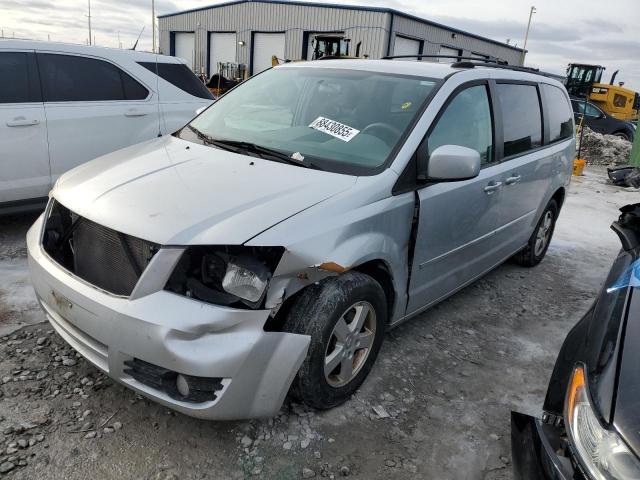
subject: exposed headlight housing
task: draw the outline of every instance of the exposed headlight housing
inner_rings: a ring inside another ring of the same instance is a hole
[[[584,369],[582,366],[575,366],[569,386],[565,403],[565,422],[570,442],[581,465],[588,475],[595,480],[629,480],[640,479],[640,462],[614,430],[604,428],[595,414],[590,401]]]
[[[261,306],[269,281],[285,249],[281,247],[210,246],[212,247],[194,246],[187,249],[178,263],[165,287],[166,290],[210,303],[227,306],[257,308]]]

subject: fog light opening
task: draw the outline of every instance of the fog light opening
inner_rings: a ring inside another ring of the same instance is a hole
[[[178,392],[184,397],[188,397],[190,393],[190,389],[189,384],[186,378],[182,374],[178,374],[176,380],[176,387]]]

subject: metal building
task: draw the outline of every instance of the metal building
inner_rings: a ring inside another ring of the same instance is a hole
[[[516,66],[522,62],[522,49],[500,42],[388,8],[382,8],[273,0],[240,0],[159,16],[160,52],[185,58],[196,72],[212,75],[221,61],[245,65],[250,74],[255,74],[271,66],[272,56],[288,60],[312,59],[338,53],[361,57],[378,58],[386,55],[435,54],[477,57],[496,57]]]

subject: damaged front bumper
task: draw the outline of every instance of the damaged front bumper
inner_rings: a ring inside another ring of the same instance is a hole
[[[583,477],[575,471],[569,458],[564,456],[561,436],[563,432],[562,427],[549,423],[545,423],[538,419],[521,413],[511,412],[511,435],[513,468],[515,480],[570,480]]]
[[[271,314],[271,310],[242,310],[207,304],[162,290],[136,299],[115,296],[93,287],[64,270],[45,253],[40,245],[41,217],[28,232],[27,243],[30,270],[35,292],[52,326],[72,347],[98,368],[120,383],[159,403],[193,417],[208,419],[233,419],[271,416],[277,414],[293,379],[306,355],[310,340],[309,336],[264,331],[263,326]],[[179,375],[206,391],[209,396],[182,396],[175,387],[175,379]]]

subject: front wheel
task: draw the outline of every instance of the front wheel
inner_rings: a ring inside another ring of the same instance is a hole
[[[350,272],[325,280],[304,290],[295,301],[284,323],[284,331],[311,336],[311,340],[308,353],[292,384],[290,394],[313,408],[326,409],[343,403],[357,390],[369,373],[375,361],[382,343],[387,322],[387,308],[385,295],[381,287],[373,278],[358,272]]]
[[[522,266],[531,267],[538,265],[544,257],[547,251],[552,238],[559,211],[558,203],[552,199],[548,204],[543,213],[538,223],[525,248],[516,254],[514,257],[515,262]]]

